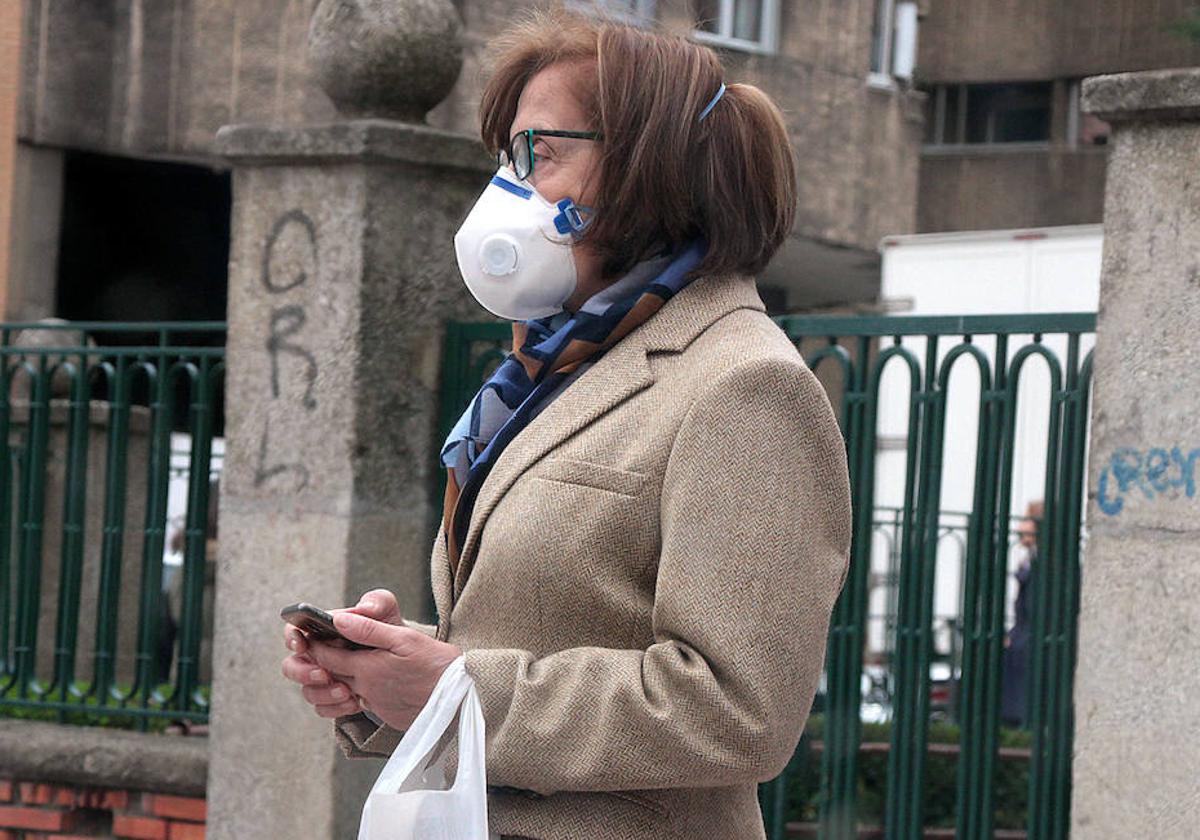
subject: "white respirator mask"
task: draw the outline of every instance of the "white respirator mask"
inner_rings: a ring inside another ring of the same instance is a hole
[[[586,212],[567,197],[554,204],[548,201],[529,184],[519,180],[506,165],[498,169],[454,237],[457,262],[466,286],[480,304],[495,315],[512,321],[542,318],[559,313],[575,290],[577,277],[571,245],[574,239],[587,225],[581,213]]]

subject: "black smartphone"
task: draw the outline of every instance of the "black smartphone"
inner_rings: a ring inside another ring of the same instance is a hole
[[[353,642],[347,639],[337,630],[329,613],[306,602],[300,602],[284,607],[281,611],[281,618],[301,630],[308,636],[318,641],[342,647],[351,650],[371,649],[369,646]]]

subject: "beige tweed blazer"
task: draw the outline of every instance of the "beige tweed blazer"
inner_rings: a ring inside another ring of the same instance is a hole
[[[440,620],[436,635],[461,647],[485,709],[490,826],[502,835],[547,840],[631,840],[763,838],[755,785],[780,773],[798,742],[822,669],[829,617],[847,570],[852,525],[844,444],[826,394],[784,333],[769,319],[751,277],[703,277],[691,283],[579,377],[508,445],[480,489],[453,579],[440,531],[432,551],[432,582]],[[335,723],[339,743],[350,757],[388,755],[401,734],[354,714]]]

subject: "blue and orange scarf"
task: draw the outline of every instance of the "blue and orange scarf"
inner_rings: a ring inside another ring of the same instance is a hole
[[[457,569],[459,553],[478,488],[506,446],[560,391],[560,385],[582,366],[591,364],[636,327],[647,320],[691,280],[691,273],[704,257],[707,245],[698,239],[676,255],[646,261],[619,280],[592,296],[574,313],[565,312],[545,318],[512,322],[513,350],[486,381],[452,429],[441,450],[441,463],[448,469],[443,517],[451,570]]]

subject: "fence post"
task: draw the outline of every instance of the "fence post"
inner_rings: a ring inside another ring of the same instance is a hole
[[[1083,109],[1113,123],[1105,212],[1105,241],[1095,360],[1094,410],[1089,461],[1088,543],[1083,563],[1078,646],[1071,836],[1077,840],[1119,837],[1194,838],[1200,807],[1196,770],[1200,762],[1200,744],[1179,734],[1200,732],[1200,568],[1195,547],[1200,537],[1200,499],[1196,495],[1196,470],[1200,457],[1200,367],[1195,332],[1200,315],[1200,68],[1100,76],[1084,82]]]
[[[309,59],[315,75],[343,116],[331,124],[301,127],[227,126],[218,133],[217,150],[234,164],[226,416],[227,447],[221,504],[208,830],[210,840],[353,837],[368,785],[381,768],[377,761],[345,761],[335,747],[329,723],[318,718],[279,673],[284,656],[279,608],[300,599],[331,608],[353,602],[366,589],[384,585],[395,590],[408,617],[427,620],[428,561],[441,501],[434,498],[438,383],[444,321],[477,315],[456,270],[451,238],[492,168],[477,140],[429,128],[420,120],[454,85],[461,63],[458,16],[448,0],[397,0],[388,4],[326,0],[317,7],[310,32]]]

